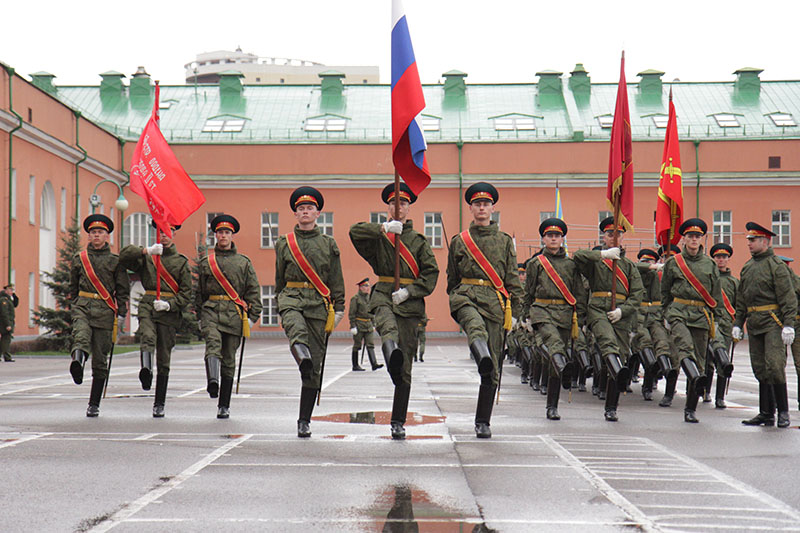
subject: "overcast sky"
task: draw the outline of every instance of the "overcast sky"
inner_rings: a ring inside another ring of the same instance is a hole
[[[614,82],[618,80],[620,50],[626,50],[626,78],[634,83],[638,72],[651,68],[665,71],[664,80],[701,81],[732,81],[732,72],[741,67],[763,67],[762,80],[800,79],[798,24],[800,20],[800,0],[741,1],[691,0],[637,1],[560,0],[404,0],[422,83],[438,83],[442,73],[455,68],[468,73],[467,83],[532,82],[537,71],[551,69],[567,73],[581,61],[595,82]],[[184,83],[184,68],[198,53],[237,48],[262,56],[304,59],[331,65],[379,65],[382,84],[390,82],[390,0],[271,0],[226,2],[201,0],[43,2],[18,0],[4,4],[0,34],[0,60],[26,76],[41,69],[56,74],[56,85],[99,84],[99,73],[112,69],[130,76],[140,64],[164,84]]]

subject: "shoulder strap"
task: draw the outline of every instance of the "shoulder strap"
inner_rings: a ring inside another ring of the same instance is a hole
[[[295,262],[305,276],[323,298],[330,301],[330,290],[314,269],[299,247],[296,236],[293,231],[286,235],[289,250]]]
[[[732,318],[735,318],[735,309],[732,305],[728,297],[724,291],[725,290],[721,290],[722,299],[724,304],[725,308]]]
[[[572,306],[576,305],[576,299],[549,260],[542,253],[537,257],[551,281],[555,284],[567,303]]]
[[[384,237],[394,246],[398,243],[399,251],[401,257],[411,270],[414,278],[419,278],[419,267],[414,256],[401,239],[397,239],[395,233],[383,233]]]
[[[630,292],[628,279],[624,272],[616,265],[615,271],[617,278],[622,284],[625,289],[626,293]],[[604,259],[603,262],[611,271],[613,269],[614,265],[613,261],[610,259]]]
[[[87,277],[97,292],[105,302],[114,312],[116,317],[118,308],[116,303],[107,289],[97,275],[89,258],[88,251],[84,250],[80,252],[80,259]]]
[[[678,254],[673,257],[675,257],[675,261],[684,277],[694,289],[702,298],[709,307],[714,308],[716,307],[717,303],[688,266],[682,254]]]

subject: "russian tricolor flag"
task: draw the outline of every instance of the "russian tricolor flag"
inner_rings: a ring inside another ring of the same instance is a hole
[[[426,154],[427,147],[419,121],[419,116],[425,107],[425,103],[422,89],[406,18],[401,0],[392,0],[392,25],[391,44],[392,66],[391,91],[392,115],[392,146],[394,167],[412,191],[418,196],[430,182],[431,178],[427,163]]]

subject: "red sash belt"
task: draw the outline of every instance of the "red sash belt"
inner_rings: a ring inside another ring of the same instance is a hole
[[[573,313],[571,335],[573,339],[578,339],[578,329],[576,303],[578,302],[549,260],[543,254],[537,255],[537,257],[551,281],[555,284],[561,294],[566,302],[573,307]]]
[[[243,337],[249,337],[250,333],[249,322],[247,312],[248,306],[240,297],[235,289],[222,271],[217,262],[215,253],[211,253],[207,255],[210,269],[214,277],[229,297],[239,308],[240,315],[242,319]]]
[[[325,333],[330,333],[334,330],[335,313],[330,290],[315,270],[303,253],[299,246],[295,233],[291,231],[286,237],[289,250],[296,264],[308,280],[322,297],[325,301],[328,311],[328,315],[325,328]]]
[[[414,278],[419,278],[419,267],[413,255],[407,247],[402,241],[402,239],[396,239],[396,234],[392,233],[384,233],[384,235],[394,247],[398,241],[399,253],[401,257],[411,270]]]
[[[80,252],[80,259],[87,277],[97,292],[107,305],[111,308],[114,313],[114,320],[112,330],[112,344],[116,341],[118,322],[118,307],[114,299],[97,275],[89,258],[88,251],[84,250]]]
[[[460,235],[465,244],[468,251],[471,256],[487,276],[497,293],[501,306],[504,310],[504,329],[508,332],[511,328],[512,316],[510,296],[505,287],[502,279],[477,245],[470,234],[468,230],[464,230]]]
[[[603,262],[610,270],[614,270],[616,274],[617,278],[622,284],[625,289],[626,294],[630,294],[629,286],[629,282],[627,277],[621,270],[617,264],[615,270],[613,267],[613,261],[609,259],[604,259]]]

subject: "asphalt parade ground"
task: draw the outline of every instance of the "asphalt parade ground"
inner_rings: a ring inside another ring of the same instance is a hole
[[[757,384],[749,367],[746,342],[737,347],[726,410],[700,403],[697,425],[683,422],[683,377],[671,409],[657,406],[665,388],[662,380],[652,402],[643,401],[638,383],[620,401],[618,423],[603,420],[603,404],[589,392],[561,392],[560,421],[545,420],[545,397],[520,382],[519,368],[505,364],[500,400],[492,416],[493,439],[476,440],[473,425],[479,378],[463,339],[429,339],[424,363],[415,363],[406,441],[392,441],[388,434],[393,389],[387,371],[350,372],[350,342],[334,339],[329,348],[320,405],[315,409],[310,440],[295,437],[301,379],[284,339],[248,339],[240,391],[232,396],[230,420],[216,420],[216,401],[206,395],[202,346],[174,350],[165,419],[152,419],[153,392],[140,390],[138,352],[115,356],[107,395],[95,420],[85,417],[91,378],[78,387],[71,382],[67,357],[17,357],[16,363],[0,363],[0,531],[341,531],[345,532],[416,531],[448,532],[525,531],[800,531],[800,439],[796,376],[792,364],[787,365],[792,426],[787,429],[742,426],[740,421],[757,413]]]

